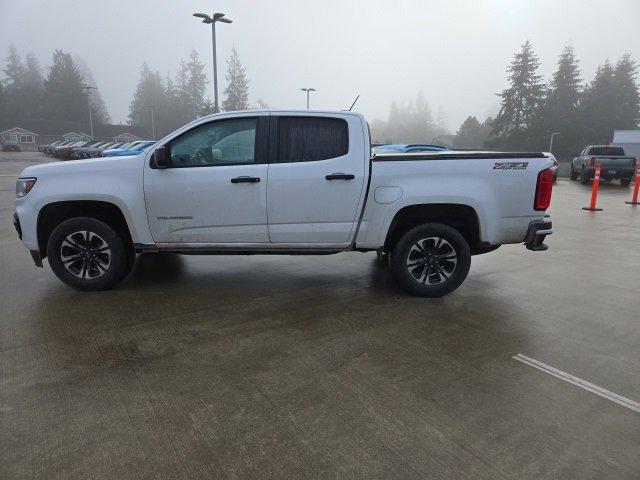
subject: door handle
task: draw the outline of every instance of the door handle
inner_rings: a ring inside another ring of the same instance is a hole
[[[353,180],[355,177],[355,175],[351,174],[338,173],[334,173],[332,174],[326,175],[325,178],[327,180]]]
[[[256,183],[260,182],[260,177],[240,176],[240,177],[236,177],[231,179],[231,183]]]

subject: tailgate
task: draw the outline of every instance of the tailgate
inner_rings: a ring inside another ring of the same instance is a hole
[[[601,164],[603,169],[612,168],[627,168],[632,169],[635,165],[635,157],[615,157],[599,156],[595,156],[595,164]]]

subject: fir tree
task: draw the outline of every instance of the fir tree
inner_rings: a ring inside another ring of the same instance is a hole
[[[222,109],[226,111],[245,110],[249,108],[248,99],[248,78],[247,80],[245,69],[240,62],[236,49],[233,47],[231,56],[227,62],[227,71],[226,76],[227,86],[224,91],[225,98],[222,103]]]
[[[60,50],[56,50],[53,55],[53,64],[44,83],[43,110],[43,118],[59,120],[76,121],[88,123],[88,99],[84,92],[82,75],[72,59],[71,55]]]
[[[527,41],[522,46],[520,52],[516,53],[511,64],[508,68],[508,79],[510,86],[497,95],[501,98],[501,108],[495,120],[493,133],[496,138],[492,141],[495,146],[511,148],[526,148],[529,141],[528,130],[532,125],[542,102],[545,90],[541,75],[537,74],[540,63],[533,50],[531,43]]]

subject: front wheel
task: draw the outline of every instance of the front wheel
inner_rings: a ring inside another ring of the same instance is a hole
[[[465,239],[456,229],[444,224],[431,223],[418,226],[409,231],[402,236],[391,253],[390,262],[394,275],[402,287],[411,294],[426,297],[440,297],[452,292],[460,286],[466,278],[470,268],[471,256],[469,246]]]
[[[54,229],[49,238],[47,246],[47,254],[51,268],[57,277],[66,284],[76,289],[85,291],[106,290],[112,288],[128,274],[136,253],[131,255],[132,250],[112,227],[98,219],[87,217],[78,217],[64,221]]]

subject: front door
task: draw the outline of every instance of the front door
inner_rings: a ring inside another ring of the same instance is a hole
[[[198,125],[174,138],[164,145],[171,160],[170,168],[162,169],[146,168],[144,182],[147,213],[152,235],[156,243],[202,243],[215,244],[238,243],[269,243],[266,206],[267,178],[266,149],[260,146],[267,135],[268,117],[257,115],[245,118],[221,119]]]
[[[345,115],[327,115],[301,114],[273,115],[271,122],[271,161],[268,174],[267,208],[269,223],[269,235],[272,243],[295,243],[348,245],[357,221],[358,208],[364,194],[365,166],[368,155],[365,148],[360,117]]]

